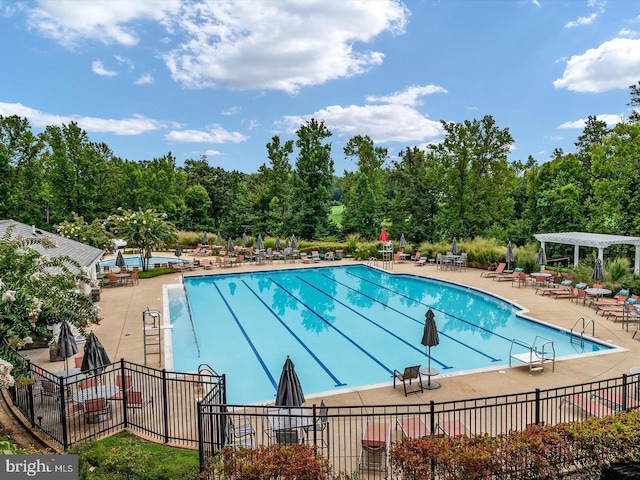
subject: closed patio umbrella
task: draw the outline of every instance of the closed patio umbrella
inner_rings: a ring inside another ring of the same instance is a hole
[[[511,269],[511,264],[515,262],[515,258],[511,241],[509,241],[507,247],[506,253],[506,257],[507,269]]]
[[[595,282],[599,283],[603,281],[604,277],[602,262],[600,258],[597,258],[594,267],[594,272],[593,270],[592,278]]]
[[[235,247],[233,241],[231,237],[230,236],[228,240],[227,249],[229,254],[233,253],[235,251]]]
[[[256,248],[259,250],[264,250],[264,246],[263,239],[260,233],[257,240],[257,244]]]
[[[295,249],[296,248],[298,248],[298,242],[296,237],[294,233],[291,238],[291,247]]]
[[[380,234],[379,239],[380,242],[388,242],[388,237],[387,233],[386,228],[383,227]]]
[[[458,255],[459,253],[459,249],[457,240],[454,236],[452,243],[451,251],[453,255]]]
[[[204,231],[203,234],[203,240],[202,244],[206,246],[208,246],[208,236],[206,231]]]
[[[223,239],[219,231],[217,234],[217,243],[218,245],[222,245]]]
[[[298,377],[295,371],[295,366],[288,355],[284,364],[277,390],[275,404],[277,406],[299,407],[303,404],[305,400],[302,388]]]
[[[289,237],[286,237],[285,242],[285,249],[291,248],[290,247],[290,242]]]
[[[109,365],[111,362],[107,353],[100,341],[94,333],[90,333],[87,337],[84,349],[83,361],[80,370],[83,372],[95,371],[95,373],[99,373],[103,370],[105,366]]]
[[[242,239],[242,245],[245,246],[246,246],[248,242],[248,238],[246,234],[247,233],[244,233]]]
[[[275,248],[278,252],[280,250],[281,246],[281,245],[279,237],[276,237],[275,244]]]
[[[544,248],[540,247],[536,260],[536,263],[540,265],[541,269],[545,266],[547,262],[546,255]]]
[[[68,359],[77,353],[78,351],[77,343],[76,342],[70,326],[67,322],[62,322],[60,328],[58,340],[59,348],[59,355],[65,359],[65,369],[68,375],[69,368],[68,365]]]
[[[402,233],[400,238],[399,245],[403,252],[407,244],[404,233]]]
[[[175,249],[175,255],[176,257],[180,257],[182,255],[181,246],[177,243],[176,242]]]
[[[118,250],[115,261],[115,265],[119,267],[125,267],[126,264],[121,251],[119,250]]]
[[[439,387],[438,382],[432,382],[430,377],[439,373],[435,371],[431,371],[431,359],[430,350],[432,346],[437,346],[439,343],[439,337],[437,327],[435,321],[435,315],[430,307],[425,316],[425,322],[421,344],[427,347],[429,379],[427,384],[422,386],[429,389],[434,389]]]

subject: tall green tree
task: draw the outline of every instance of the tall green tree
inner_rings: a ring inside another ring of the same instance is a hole
[[[359,233],[366,238],[375,238],[384,218],[384,212],[386,205],[382,181],[383,177],[382,167],[388,156],[388,149],[380,147],[376,147],[371,139],[367,136],[358,135],[350,139],[344,149],[345,156],[355,158],[357,162],[357,170],[353,173],[345,172],[343,184],[344,192],[343,200],[345,207],[342,226],[345,233]]]
[[[299,149],[295,168],[294,197],[295,207],[293,229],[297,230],[298,237],[311,240],[323,238],[330,231],[329,224],[330,202],[334,170],[334,163],[331,157],[331,144],[322,143],[332,135],[324,123],[311,119],[297,130],[297,136],[296,145]],[[288,234],[297,232],[285,232]]]
[[[200,185],[194,185],[187,188],[184,194],[185,212],[185,217],[183,223],[185,228],[193,230],[210,230],[211,225],[209,220],[208,213],[211,205],[211,201],[205,188]]]
[[[515,174],[506,157],[514,140],[507,129],[498,128],[493,117],[487,115],[481,120],[465,121],[461,123],[449,122],[441,122],[445,132],[445,137],[441,143],[429,147],[435,152],[443,177],[443,200],[439,210],[437,222],[442,236],[447,238],[452,236],[470,238],[480,235],[489,228],[495,225],[506,225],[512,220],[513,210],[513,199],[508,195],[515,181]]]

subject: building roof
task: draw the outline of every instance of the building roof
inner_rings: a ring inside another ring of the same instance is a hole
[[[619,244],[624,244],[640,246],[640,237],[635,237],[616,235],[601,234],[581,232],[563,232],[559,233],[535,234],[535,238],[541,242],[566,244],[592,247],[597,248],[606,248],[612,245]]]
[[[10,225],[14,225],[12,232],[12,238],[36,238],[51,237],[56,243],[58,247],[50,248],[45,248],[40,245],[33,245],[33,248],[41,253],[54,257],[67,256],[74,259],[83,267],[90,267],[100,260],[105,251],[50,232],[9,219],[10,220],[0,220],[0,237],[5,234]]]

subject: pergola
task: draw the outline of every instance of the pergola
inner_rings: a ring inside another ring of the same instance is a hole
[[[577,267],[579,259],[579,246],[598,248],[598,258],[603,259],[603,253],[604,249],[612,245],[618,244],[635,245],[635,256],[634,271],[636,274],[640,273],[640,237],[635,237],[616,235],[600,234],[581,232],[565,232],[561,233],[535,234],[535,238],[539,241],[544,251],[545,247],[545,243],[556,243],[574,245],[574,266]]]

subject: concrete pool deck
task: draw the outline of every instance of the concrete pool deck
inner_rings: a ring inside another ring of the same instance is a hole
[[[618,353],[588,356],[573,360],[557,361],[553,372],[548,364],[544,372],[530,374],[526,365],[471,374],[434,377],[442,387],[405,397],[402,388],[393,389],[391,383],[376,387],[332,395],[308,395],[306,404],[320,403],[321,399],[334,406],[410,404],[442,401],[527,392],[538,388],[545,389],[616,377],[628,372],[631,367],[640,366],[639,337],[632,339],[635,325],[629,325],[629,332],[620,324],[596,314],[594,310],[566,299],[555,299],[535,294],[534,288],[513,287],[510,282],[495,282],[488,278],[480,277],[481,270],[469,268],[465,271],[444,271],[429,265],[418,267],[412,262],[394,264],[390,272],[407,273],[450,281],[474,287],[499,296],[528,309],[529,316],[570,330],[579,317],[595,322],[595,335],[598,339],[628,349]],[[100,303],[104,320],[92,329],[100,339],[112,360],[124,359],[141,364],[145,364],[142,319],[143,311],[148,307],[156,308],[163,312],[163,285],[180,283],[180,272],[142,280],[137,285],[102,289]],[[322,262],[318,264],[284,264],[280,261],[260,266],[246,264],[232,269],[218,268],[185,272],[185,276],[208,275],[288,268],[305,268],[353,263],[348,258],[335,262]],[[51,371],[64,369],[64,362],[49,363],[47,348],[27,352],[32,361]],[[158,357],[148,357],[147,365],[161,369]],[[400,370],[407,366],[400,357],[394,367]],[[509,351],[501,353],[503,358],[508,358]]]

